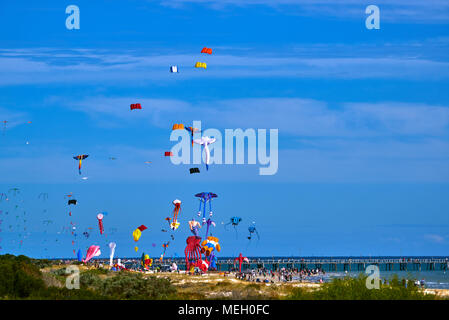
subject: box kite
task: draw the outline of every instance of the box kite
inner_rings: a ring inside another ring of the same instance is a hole
[[[135,103],[137,104],[131,104],[130,106],[130,110],[141,109],[142,109],[141,104],[139,103]]]
[[[185,129],[183,124],[174,124],[172,128],[172,130],[174,130]]]
[[[195,67],[196,68],[202,68],[206,69],[207,68],[207,64],[204,62],[196,62]]]
[[[205,47],[201,50],[201,54],[202,53],[212,54],[212,49],[210,48]]]

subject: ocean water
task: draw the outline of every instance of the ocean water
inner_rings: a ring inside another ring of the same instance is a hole
[[[408,279],[425,280],[425,288],[436,289],[449,289],[449,271],[424,271],[420,272],[410,271],[380,271],[380,278],[383,280],[387,280],[391,279],[395,275],[397,275],[399,279]],[[329,272],[323,276],[319,276],[311,277],[310,280],[318,282],[322,278],[324,282],[328,282],[335,278],[342,278],[346,276],[355,277],[364,272]]]

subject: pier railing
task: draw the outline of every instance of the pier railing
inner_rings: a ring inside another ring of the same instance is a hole
[[[273,270],[278,270],[282,268],[293,268],[302,270],[307,269],[319,269],[323,271],[364,271],[368,265],[377,265],[381,271],[420,271],[424,270],[428,271],[445,270],[449,270],[449,258],[249,258],[249,263],[244,263],[242,269],[245,270],[257,268],[263,268]],[[234,268],[234,258],[218,258],[217,263],[217,270],[230,270]],[[153,261],[156,266],[161,265],[168,265],[174,262],[182,269],[185,264],[185,258],[169,258],[162,261],[157,260]]]

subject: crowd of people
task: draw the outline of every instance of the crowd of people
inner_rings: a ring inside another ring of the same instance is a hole
[[[259,269],[254,269],[243,272],[236,272],[234,276],[238,279],[246,281],[258,282],[273,283],[278,282],[305,281],[310,280],[311,277],[317,277],[325,275],[325,271],[318,269],[306,269],[300,270],[297,268],[282,268],[279,270],[275,271],[264,268],[257,268]],[[322,278],[320,278],[319,282],[323,282]]]

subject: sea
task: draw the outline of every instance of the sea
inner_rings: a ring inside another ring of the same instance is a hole
[[[441,271],[423,271],[419,272],[413,271],[380,271],[380,279],[384,280],[388,280],[393,278],[393,276],[397,275],[399,279],[411,279],[420,281],[424,280],[424,287],[431,289],[449,289],[449,271]],[[356,271],[354,272],[329,272],[323,275],[307,278],[313,282],[319,282],[321,278],[325,282],[329,282],[336,278],[342,278],[348,276],[353,277],[357,277],[364,272]]]

